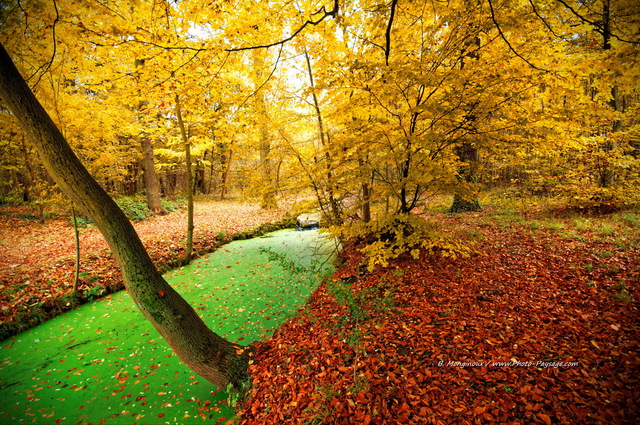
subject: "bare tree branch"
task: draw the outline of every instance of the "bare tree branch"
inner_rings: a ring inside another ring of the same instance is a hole
[[[276,70],[280,60],[283,50],[284,45],[280,45],[280,49],[272,70],[271,71],[269,75],[257,89],[247,96],[247,97],[237,109],[240,110],[246,103],[250,98],[254,96],[264,87],[274,74]]]
[[[603,35],[603,37],[606,32],[601,23],[594,21],[589,20],[582,15],[572,7],[564,0],[555,0],[564,6],[575,16],[582,22],[593,26],[594,30]],[[615,38],[621,42],[633,44],[640,44],[640,42],[631,40],[624,39],[617,35],[609,31],[609,35]]]
[[[55,9],[56,16],[52,24],[52,32],[53,50],[51,55],[51,59],[37,69],[31,76],[27,78],[27,82],[28,81],[35,76],[39,74],[37,79],[33,85],[33,87],[36,87],[40,81],[42,77],[51,67],[55,59],[57,49],[56,28],[56,24],[59,22],[60,18],[57,2],[54,0],[53,5]],[[25,14],[26,17],[26,11]]]
[[[395,11],[398,1],[399,0],[392,0],[390,8],[390,15],[388,23],[385,34],[386,43],[385,48],[385,62],[388,67],[389,64],[389,58],[391,46],[391,32],[394,19],[395,15]]]
[[[564,38],[556,33],[547,21],[538,11],[533,1],[534,0],[529,0],[529,2],[535,15],[539,18],[553,35],[557,38]]]
[[[547,70],[540,68],[533,64],[519,53],[515,49],[508,40],[504,34],[500,25],[497,21],[494,10],[493,5],[491,0],[487,0],[489,5],[491,13],[491,18],[498,31],[500,36],[514,54],[529,65],[531,67],[537,70],[548,72]]]
[[[278,45],[282,45],[290,41],[300,33],[309,25],[317,26],[328,17],[336,17],[339,10],[339,0],[334,0],[333,10],[327,11],[324,5],[323,7],[311,14],[312,17],[321,13],[323,14],[316,20],[310,19],[306,21],[290,36],[277,42],[261,45],[227,49],[225,51],[234,52],[272,47]]]

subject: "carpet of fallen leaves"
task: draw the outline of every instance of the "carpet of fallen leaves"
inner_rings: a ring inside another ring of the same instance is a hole
[[[2,207],[0,217],[0,325],[16,324],[16,316],[21,324],[3,332],[5,337],[29,327],[73,307],[67,298],[61,302],[61,297],[71,291],[75,266],[75,245],[73,231],[68,217],[47,220],[43,223],[27,218],[29,211],[23,208]],[[282,220],[285,209],[262,210],[259,205],[229,201],[196,202],[194,210],[194,251],[197,256],[212,251],[222,242],[229,239],[232,235],[252,230],[265,223],[271,223]],[[93,298],[100,292],[104,294],[114,292],[123,288],[121,276],[104,238],[94,226],[80,230],[81,261],[80,302]],[[179,210],[171,213],[134,224],[135,228],[156,265],[165,270],[177,266],[184,255],[184,245],[187,218],[185,210]],[[105,291],[95,291],[96,286]]]
[[[478,236],[478,254],[468,259],[432,258],[400,258],[386,268],[367,274],[357,249],[349,247],[342,253],[344,265],[335,272],[334,279],[352,284],[353,293],[367,293],[354,308],[337,303],[335,286],[321,286],[311,298],[307,308],[286,324],[272,338],[257,345],[251,371],[254,386],[241,413],[241,424],[489,424],[640,424],[640,358],[637,292],[640,279],[640,250],[636,247],[620,249],[612,237],[597,237],[587,229],[574,238],[543,228],[533,231],[523,226],[495,226],[489,221],[478,220],[482,213],[440,218],[450,228],[457,228]],[[380,301],[389,298],[394,302],[382,309]],[[368,314],[363,318],[351,313],[360,310]]]

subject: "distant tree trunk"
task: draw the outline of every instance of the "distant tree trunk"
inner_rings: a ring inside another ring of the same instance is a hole
[[[28,202],[31,200],[30,191],[35,183],[36,179],[35,173],[31,164],[29,152],[26,145],[24,135],[21,139],[21,149],[24,155],[25,165],[27,169],[29,174],[29,178],[26,178],[24,187],[23,198],[24,202]]]
[[[464,168],[459,174],[460,180],[469,183],[474,183],[477,179],[475,174],[479,157],[477,148],[472,144],[465,141],[454,149],[460,161],[466,164]],[[451,213],[477,211],[481,210],[481,206],[478,198],[474,193],[471,197],[462,197],[459,193],[455,193],[453,202],[450,209]],[[465,49],[470,51],[463,51],[460,60],[460,69],[464,69],[465,63],[464,61],[467,57],[475,60],[479,59],[478,51],[481,45],[481,40],[477,35],[465,43]],[[470,111],[466,118],[469,123],[473,123],[476,119]],[[473,110],[473,106],[469,109]]]
[[[370,207],[371,195],[371,190],[367,181],[362,184],[362,197],[363,195],[362,212],[363,218],[361,219],[365,222],[371,222],[371,211]]]
[[[278,205],[275,194],[275,185],[273,181],[273,171],[272,162],[270,156],[270,145],[267,134],[263,133],[260,145],[260,154],[262,177],[264,187],[261,189],[264,190],[262,199],[261,208],[268,209],[277,208]]]
[[[266,84],[263,80],[263,74],[262,70],[265,62],[265,51],[260,49],[252,50],[253,75],[255,108],[258,115],[258,125],[260,133],[259,147],[260,161],[261,186],[262,197],[261,208],[266,209],[277,208],[277,203],[275,193],[275,187],[273,179],[273,169],[272,160],[270,155],[271,151],[270,135],[268,123],[268,115],[262,87]]]
[[[163,215],[167,213],[162,206],[161,202],[160,187],[159,180],[155,169],[153,147],[149,138],[144,134],[140,139],[143,157],[142,161],[144,172],[145,191],[148,207],[155,215]]]
[[[206,159],[207,150],[204,150],[202,161],[198,160],[196,162],[194,176],[194,194],[200,193],[201,194],[207,194],[206,181],[205,169],[204,162]]]
[[[341,225],[343,221],[343,215],[341,206],[336,197],[336,192],[331,162],[331,155],[328,149],[330,139],[325,131],[323,119],[318,99],[316,94],[312,68],[309,54],[305,46],[304,52],[312,95],[314,109],[316,114],[316,118],[318,123],[318,132],[321,146],[324,151],[324,155],[326,175],[326,198],[328,198],[328,209],[324,197],[318,199],[320,207],[328,218],[330,224]]]
[[[187,236],[185,254],[183,264],[188,264],[191,262],[193,243],[193,232],[194,228],[193,219],[193,175],[192,171],[190,142],[189,142],[182,116],[180,104],[179,95],[175,95],[176,105],[176,113],[182,140],[185,147],[187,184],[187,209],[188,213],[187,218]]]
[[[136,162],[132,162],[126,166],[127,172],[125,178],[119,181],[118,188],[118,193],[127,196],[132,196],[136,194],[138,190],[138,170],[139,164]]]
[[[161,201],[160,186],[158,177],[155,169],[153,147],[149,137],[143,133],[140,137],[140,142],[142,153],[142,160],[146,199],[148,208],[156,215],[163,215],[167,213],[162,206]],[[136,82],[138,85],[138,91],[140,94],[142,90],[139,80],[140,73],[138,72],[138,68],[142,69],[145,65],[146,59],[138,58],[134,62],[136,69]],[[140,101],[137,110],[140,118],[141,113],[148,101]]]
[[[214,149],[212,146],[211,152],[211,156],[209,170],[209,179],[207,187],[207,194],[210,194],[216,192],[217,186],[216,180],[217,178],[215,170],[215,154]]]
[[[457,155],[460,161],[466,163],[464,169],[460,171],[459,176],[460,180],[470,183],[475,183],[476,179],[475,173],[476,165],[478,161],[478,152],[477,148],[468,142],[464,142],[455,149]],[[453,213],[475,211],[481,210],[481,206],[477,196],[474,194],[470,197],[466,197],[462,196],[458,193],[456,193],[452,204],[450,210]]]
[[[362,212],[362,220],[365,222],[371,222],[371,201],[372,193],[370,176],[365,175],[363,183],[361,184],[362,198],[362,204],[361,208]],[[365,165],[365,160],[360,158],[359,163],[359,167],[364,169]]]
[[[610,0],[605,0],[603,3],[602,25],[603,43],[603,50],[611,50],[611,19]],[[613,168],[609,163],[608,158],[605,158],[600,171],[600,185],[605,188],[613,186],[615,179],[615,172]],[[611,90],[611,99],[610,104],[614,111],[619,112],[623,112],[623,105],[618,86],[614,86]],[[607,140],[602,149],[608,154],[618,147],[614,137],[607,137]],[[623,121],[619,119],[614,119],[611,130],[614,133],[623,131]]]
[[[231,167],[232,155],[233,151],[229,145],[228,154],[226,157],[223,152],[222,155],[222,163],[223,169],[221,178],[220,191],[220,199],[224,200],[227,194],[228,177],[229,177]]]
[[[45,167],[56,182],[75,204],[91,218],[105,238],[122,270],[125,285],[134,302],[145,316],[165,339],[184,363],[198,374],[220,388],[226,388],[229,383],[239,389],[247,378],[248,352],[238,345],[230,342],[211,331],[192,308],[164,279],[155,267],[132,225],[122,211],[83,166],[57,127],[37,100],[12,62],[4,47],[0,44],[0,96],[36,148]]]

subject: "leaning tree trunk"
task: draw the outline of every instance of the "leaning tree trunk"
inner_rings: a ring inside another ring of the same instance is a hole
[[[165,339],[183,362],[198,374],[220,388],[224,388],[230,384],[239,389],[248,376],[247,369],[249,353],[241,347],[222,338],[208,328],[188,303],[167,283],[155,267],[133,227],[122,211],[83,166],[59,130],[31,91],[11,60],[4,47],[0,44],[0,95],[36,148],[45,167],[56,182],[80,209],[89,215],[106,239],[122,270],[125,285],[139,309]]]

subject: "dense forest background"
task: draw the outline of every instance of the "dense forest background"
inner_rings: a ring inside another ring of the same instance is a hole
[[[194,194],[260,199],[265,208],[276,206],[278,197],[309,194],[331,224],[339,225],[352,220],[379,220],[416,211],[430,196],[455,195],[453,210],[477,209],[476,191],[485,186],[507,186],[512,196],[559,196],[572,207],[615,209],[638,203],[640,137],[638,123],[638,6],[634,1],[542,2],[537,1],[437,2],[268,2],[132,1],[2,1],[0,39],[85,165],[114,197],[146,195],[151,211],[162,213],[160,198],[186,194],[188,161],[192,168]],[[7,110],[2,110],[0,125],[0,198],[3,204],[28,203],[42,208],[67,203],[39,164],[39,158]]]

